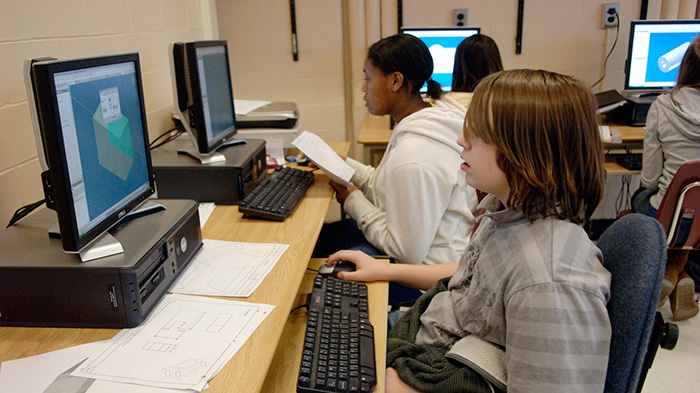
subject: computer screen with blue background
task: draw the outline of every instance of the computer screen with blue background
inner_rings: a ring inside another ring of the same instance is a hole
[[[625,90],[631,90],[640,89],[644,90],[669,89],[675,86],[680,63],[687,48],[700,31],[700,20],[658,20],[654,21],[631,21],[630,41],[626,69],[626,77]]]
[[[480,28],[476,27],[432,28],[411,28],[407,27],[401,29],[401,33],[413,35],[419,38],[426,44],[430,51],[433,58],[434,68],[432,78],[439,83],[444,91],[450,91],[452,84],[452,76],[454,65],[454,58],[457,46],[466,38],[480,32]],[[421,88],[421,92],[427,91],[427,83]]]
[[[133,200],[134,195],[142,193],[150,187],[146,144],[144,137],[140,99],[134,63],[127,62],[60,73],[55,74],[56,92],[64,138],[67,162],[78,229],[81,234],[102,222],[104,218],[123,208],[125,204]]]

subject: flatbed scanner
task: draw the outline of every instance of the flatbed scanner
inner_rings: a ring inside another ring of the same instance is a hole
[[[271,146],[275,146],[273,140],[281,141],[283,148],[288,149],[292,147],[291,143],[299,134],[299,112],[295,103],[291,102],[273,102],[254,110],[245,115],[236,114],[236,124],[238,129],[237,138],[242,139],[254,138],[263,139]]]
[[[236,124],[238,128],[273,128],[290,129],[295,127],[299,118],[299,112],[295,103],[291,102],[272,102],[245,114],[236,114]]]

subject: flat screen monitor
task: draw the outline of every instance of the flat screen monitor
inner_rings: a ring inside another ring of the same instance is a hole
[[[404,27],[400,31],[405,34],[411,34],[421,39],[428,47],[432,56],[434,64],[434,70],[431,78],[439,83],[444,91],[450,91],[452,84],[452,76],[454,65],[454,59],[457,46],[467,37],[480,33],[480,27],[451,27],[447,28],[425,27]],[[421,92],[427,92],[427,83],[421,87]]]
[[[700,20],[643,20],[631,22],[631,27],[627,61],[626,63],[625,90],[667,90],[675,86],[679,67],[684,54],[690,43],[700,32]]]
[[[104,235],[129,212],[155,193],[155,187],[148,145],[148,135],[138,53],[71,60],[42,61],[31,64],[28,70],[28,93],[36,104],[36,111],[42,143],[38,143],[39,155],[45,157],[49,169],[42,174],[47,206],[56,210],[63,249],[68,252],[81,253]]]
[[[175,111],[180,117],[182,123],[192,140],[195,150],[190,155],[203,159],[203,163],[222,160],[222,155],[211,156],[225,143],[233,143],[232,138],[237,132],[227,47],[227,42],[219,39],[210,41],[178,42],[171,45],[171,62],[173,81]]]

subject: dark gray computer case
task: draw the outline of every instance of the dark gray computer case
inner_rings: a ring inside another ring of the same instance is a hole
[[[48,238],[48,228],[57,221],[55,212],[46,208],[37,211],[13,226],[0,232],[0,326],[39,326],[109,328],[135,327],[144,320],[201,247],[202,243],[197,203],[190,200],[155,200],[167,209],[116,226],[109,232],[123,245],[124,253],[83,263],[77,255],[64,253],[59,239]]]
[[[224,147],[219,152],[225,156],[226,162],[207,164],[203,164],[186,154],[178,154],[178,150],[191,145],[190,139],[184,138],[179,138],[151,151],[153,170],[156,181],[156,186],[159,198],[177,198],[193,199],[199,202],[213,202],[217,204],[236,204],[263,179],[267,176],[265,141],[261,139],[248,139],[246,144]]]

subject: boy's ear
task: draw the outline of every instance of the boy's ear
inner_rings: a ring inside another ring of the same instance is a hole
[[[404,82],[404,78],[403,74],[397,71],[392,73],[392,77],[391,81],[392,85],[391,87],[393,92],[396,92],[403,86]]]

